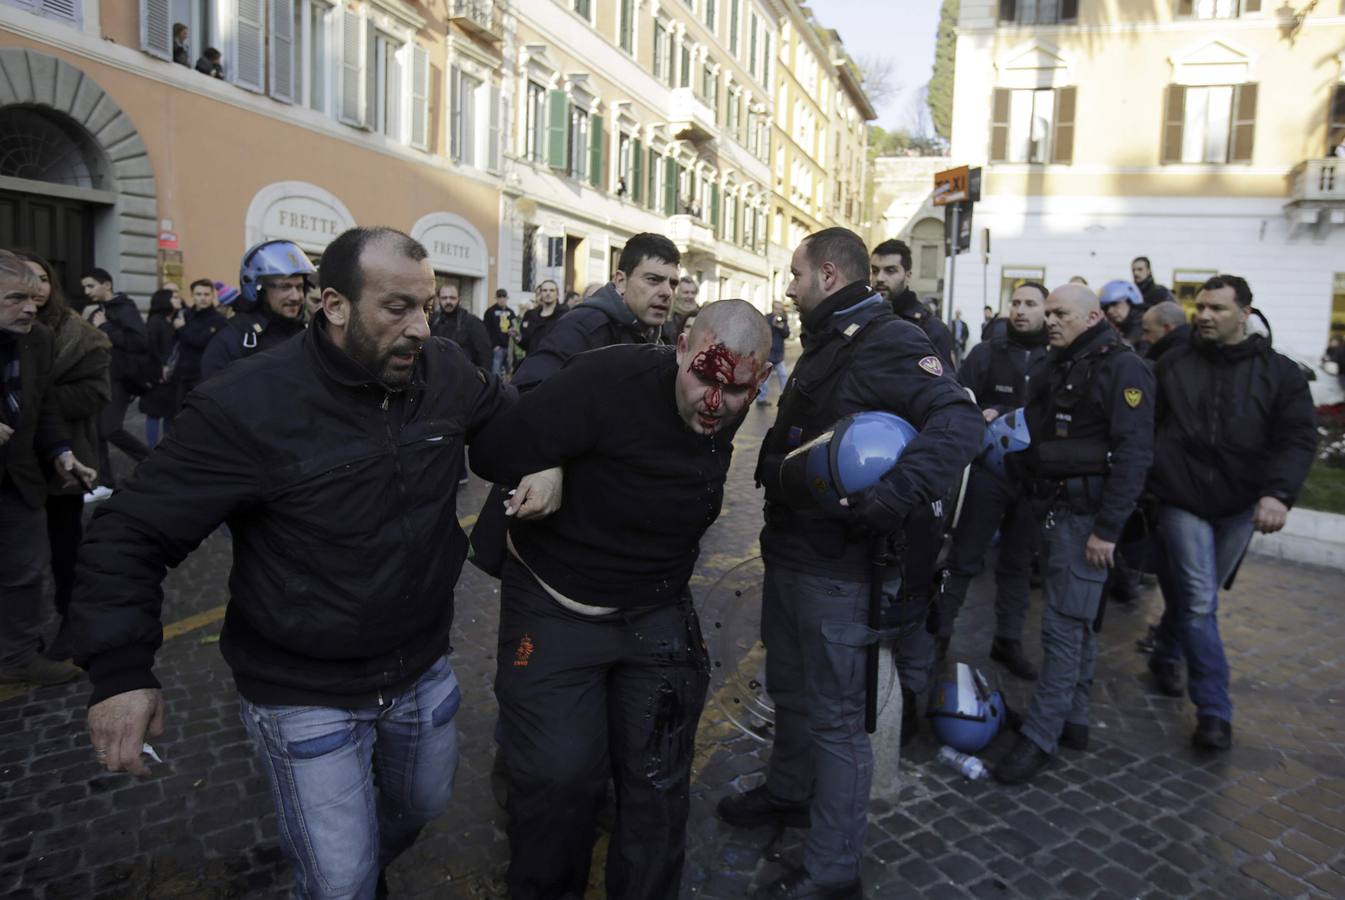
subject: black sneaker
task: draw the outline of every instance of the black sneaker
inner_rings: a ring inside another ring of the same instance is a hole
[[[1062,747],[1080,752],[1087,751],[1089,746],[1089,725],[1066,722],[1057,743]]]
[[[798,868],[790,871],[772,883],[755,891],[752,896],[754,900],[862,900],[863,896],[862,882],[858,879],[848,883],[837,885],[825,885],[817,883],[804,868]]]
[[[1229,721],[1211,715],[1199,715],[1197,721],[1197,727],[1193,735],[1192,742],[1197,748],[1215,751],[1223,751],[1231,748],[1232,740],[1232,727]]]
[[[1034,681],[1038,679],[1038,673],[1023,651],[1021,641],[994,638],[989,655],[992,660],[1001,663],[1013,675],[1023,680]]]
[[[1015,744],[995,768],[993,773],[996,780],[1004,784],[1021,784],[1029,781],[1043,770],[1049,763],[1052,756],[1039,748],[1031,739],[1020,735]]]
[[[751,828],[766,825],[778,825],[799,828],[809,828],[810,822],[809,804],[779,800],[773,796],[764,784],[746,792],[721,798],[716,808],[717,816],[734,827]]]
[[[1151,657],[1148,663],[1149,671],[1154,675],[1155,685],[1160,693],[1172,697],[1182,697],[1184,693],[1183,681],[1181,668],[1173,663],[1155,660]]]

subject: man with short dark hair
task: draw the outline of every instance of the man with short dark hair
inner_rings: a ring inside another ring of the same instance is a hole
[[[178,360],[175,370],[175,380],[179,383],[183,397],[202,381],[202,362],[206,349],[216,334],[228,325],[229,320],[218,310],[218,295],[211,279],[200,279],[191,283],[190,292],[193,299],[193,306],[186,316],[184,324],[177,331]]]
[[[670,314],[681,256],[675,245],[665,236],[642,232],[632,237],[623,248],[613,280],[599,289],[558,322],[540,345],[523,360],[514,376],[513,385],[525,391],[545,379],[576,354],[601,347],[617,344],[656,342],[660,329]]]
[[[828,228],[810,235],[793,252],[788,296],[794,300],[802,321],[804,353],[795,363],[776,421],[762,444],[756,478],[766,491],[765,525],[760,538],[765,564],[761,637],[766,647],[766,686],[775,705],[775,727],[766,783],[750,791],[721,799],[717,815],[733,826],[792,825],[809,828],[803,850],[803,865],[756,892],[757,898],[861,898],[860,878],[874,753],[864,729],[866,649],[878,636],[867,627],[874,579],[886,602],[894,602],[901,583],[900,567],[881,567],[911,514],[943,496],[978,449],[985,421],[966,393],[948,373],[924,331],[893,315],[886,299],[869,287],[869,255],[860,236],[844,228]],[[825,434],[844,416],[873,409],[893,413],[920,431],[880,482],[845,499],[845,517],[821,517],[808,499],[787,491],[780,476],[786,454]],[[898,646],[925,629],[925,610],[899,623]]]
[[[628,900],[676,900],[682,872],[694,737],[709,678],[708,660],[688,588],[702,536],[718,515],[735,433],[758,387],[769,373],[770,333],[763,316],[743,300],[707,304],[674,350],[645,343],[610,347],[576,355],[487,428],[472,455],[478,473],[501,482],[523,478],[510,504],[509,553],[501,580],[501,616],[495,690],[500,702],[500,741],[512,782],[508,800],[511,858],[508,880],[511,897],[582,897],[586,891],[597,817],[610,775],[617,785],[617,826],[607,853],[607,892]]]
[[[454,593],[468,545],[456,517],[457,478],[466,444],[513,399],[512,391],[478,368],[454,344],[430,336],[425,314],[436,285],[424,246],[392,229],[352,229],[335,238],[322,257],[323,310],[303,334],[205,381],[187,400],[170,435],[130,483],[97,511],[79,559],[79,581],[69,615],[76,662],[88,671],[94,688],[88,715],[94,757],[109,771],[146,772],[140,751],[147,734],[162,733],[166,705],[151,666],[161,641],[162,579],[223,522],[229,525],[234,547],[229,602],[220,644],[240,694],[241,713],[276,801],[282,848],[294,868],[297,895],[307,897],[373,897],[383,870],[449,802],[458,754],[456,717],[461,695],[448,657]]]
[[[90,323],[102,330],[112,342],[112,359],[110,373],[112,398],[99,413],[100,471],[102,482],[111,489],[117,486],[108,445],[115,446],[138,464],[149,455],[149,448],[125,428],[125,418],[133,398],[149,389],[146,369],[153,366],[150,356],[146,324],[134,302],[125,294],[114,290],[112,276],[103,268],[92,268],[82,277],[81,283],[85,296],[94,309],[87,313]]]
[[[1143,304],[1146,309],[1158,303],[1176,300],[1167,287],[1156,283],[1153,276],[1151,262],[1147,256],[1138,256],[1131,262],[1132,277],[1143,298]]]
[[[483,314],[483,322],[491,343],[492,352],[491,371],[497,377],[503,378],[513,369],[512,362],[509,357],[511,348],[511,340],[516,330],[517,316],[508,304],[508,291],[502,287],[495,291],[494,304]]]
[[[896,315],[919,326],[927,335],[943,363],[951,372],[955,371],[954,346],[953,337],[947,326],[921,302],[915,293],[908,285],[911,274],[912,256],[909,246],[900,240],[888,239],[873,247],[871,258],[871,279],[874,289],[884,296]]]
[[[429,320],[429,327],[434,336],[452,340],[460,346],[472,364],[482,368],[490,368],[492,363],[490,340],[484,324],[460,303],[459,288],[457,284],[447,283],[439,287],[437,293],[438,307]]]
[[[1159,502],[1157,532],[1164,553],[1159,575],[1165,608],[1148,665],[1164,694],[1180,697],[1183,668],[1189,673],[1189,696],[1197,708],[1197,726],[1191,741],[1199,749],[1226,751],[1232,742],[1229,669],[1217,622],[1218,592],[1235,570],[1254,532],[1273,533],[1281,529],[1311,467],[1318,439],[1312,400],[1306,380],[1295,362],[1273,350],[1268,337],[1247,333],[1253,294],[1244,278],[1224,274],[1207,280],[1196,298],[1192,339],[1164,354],[1156,365],[1159,396],[1155,460],[1148,486]]]

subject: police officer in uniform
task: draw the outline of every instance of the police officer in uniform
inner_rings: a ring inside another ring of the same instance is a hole
[[[303,314],[307,288],[317,273],[311,262],[300,248],[288,241],[272,240],[255,245],[244,254],[240,268],[238,312],[228,323],[228,327],[220,328],[207,345],[201,360],[201,377],[207,379],[234,361],[276,346],[306,329]]]
[[[914,509],[928,505],[946,491],[979,448],[984,423],[975,405],[948,372],[924,333],[892,315],[886,301],[866,282],[868,255],[861,238],[844,228],[828,228],[810,235],[792,254],[790,296],[801,314],[805,349],[788,381],[776,422],[764,441],[756,478],[766,487],[766,524],[760,539],[766,568],[763,592],[762,637],[767,650],[766,680],[776,711],[775,739],[764,786],[721,800],[717,813],[728,823],[742,828],[775,823],[809,827],[802,866],[756,892],[758,898],[845,898],[862,896],[860,873],[873,754],[864,727],[866,646],[877,637],[866,627],[875,537],[898,534]],[[864,410],[885,410],[905,419],[920,431],[881,482],[848,499],[849,520],[816,517],[782,489],[778,472],[786,453],[827,431],[839,418]],[[894,596],[901,579],[899,565],[881,579],[884,595]],[[910,629],[926,634],[923,615]]]
[[[957,526],[948,562],[948,574],[936,601],[935,619],[939,657],[945,655],[957,617],[971,580],[982,571],[984,558],[997,529],[1001,537],[996,568],[996,631],[989,655],[1020,679],[1035,680],[1037,672],[1022,650],[1022,633],[1030,598],[1030,569],[1036,529],[1029,504],[1023,500],[1019,482],[979,462],[973,466],[964,503],[965,512]],[[988,424],[1024,405],[1028,369],[1046,353],[1045,304],[1048,290],[1037,282],[1027,282],[1014,290],[1010,303],[1009,329],[972,349],[959,373],[959,381],[973,392]]]
[[[1082,750],[1088,743],[1089,696],[1097,655],[1093,634],[1108,571],[1115,563],[1116,544],[1142,490],[1153,455],[1154,378],[1147,364],[1126,346],[1101,311],[1097,297],[1085,286],[1071,284],[1056,289],[1047,297],[1045,314],[1050,350],[1029,375],[1028,422],[1034,439],[1028,455],[1029,488],[1042,519],[1041,545],[1043,560],[1042,671],[1016,744],[994,770],[997,780],[1010,784],[1027,782],[1046,766],[1059,745]]]
[[[935,351],[949,373],[955,369],[953,336],[948,327],[922,303],[908,285],[912,267],[912,254],[909,246],[900,240],[890,239],[877,244],[871,252],[870,271],[873,288],[890,304],[894,314],[920,327],[934,346]]]

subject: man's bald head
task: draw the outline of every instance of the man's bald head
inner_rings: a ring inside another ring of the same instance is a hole
[[[698,348],[708,334],[734,353],[758,356],[764,360],[769,354],[771,343],[771,332],[766,317],[747,302],[739,299],[726,299],[707,304],[699,310],[687,338],[688,348]]]
[[[1186,324],[1186,314],[1178,303],[1171,301],[1164,301],[1155,305],[1145,312],[1142,319],[1142,327],[1143,339],[1151,344],[1156,343],[1168,334]]]
[[[771,332],[765,316],[743,300],[731,299],[713,302],[701,308],[689,332],[679,335],[677,342],[678,370],[675,385],[676,402],[679,413],[689,428],[698,434],[711,435],[737,425],[771,369],[768,359],[771,343]]]
[[[1076,284],[1066,284],[1055,289],[1046,297],[1045,318],[1050,346],[1061,348],[1069,346],[1084,332],[1101,320],[1102,314],[1098,296],[1087,286]]]

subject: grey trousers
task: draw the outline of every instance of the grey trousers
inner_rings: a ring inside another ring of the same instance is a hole
[[[4,561],[0,568],[0,668],[17,668],[25,665],[37,652],[41,641],[41,583],[49,560],[49,545],[46,529],[45,508],[31,509],[13,487],[6,483],[0,490],[0,545],[3,549]]]
[[[1092,626],[1099,607],[1108,570],[1089,566],[1083,552],[1094,523],[1094,516],[1057,511],[1042,529],[1044,607],[1042,618],[1043,665],[1021,732],[1042,750],[1054,754],[1064,723],[1089,724],[1089,697],[1096,665],[1096,649]]]
[[[783,800],[811,803],[811,827],[804,845],[804,864],[813,878],[824,885],[855,881],[860,874],[874,753],[864,729],[865,687],[865,647],[877,637],[867,624],[869,585],[798,572],[767,563],[763,593],[762,638],[767,650],[766,669],[767,688],[775,707],[775,738],[766,776],[770,793]],[[900,586],[899,577],[884,583],[884,594],[890,601]]]

